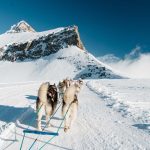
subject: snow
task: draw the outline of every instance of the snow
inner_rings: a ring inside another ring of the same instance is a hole
[[[16,128],[14,123],[10,122],[11,123],[6,124],[1,127],[0,140],[0,147],[4,146],[2,145],[6,143],[5,142],[6,137],[13,137],[15,131],[15,127]],[[11,139],[15,141],[17,139]]]
[[[149,149],[150,142],[149,139],[149,134],[146,133],[134,126],[134,122],[128,118],[122,117],[119,113],[108,107],[106,107],[105,102],[102,97],[90,90],[86,85],[86,80],[84,85],[78,97],[79,101],[78,117],[76,121],[68,133],[64,133],[63,129],[62,127],[60,131],[59,136],[55,138],[43,148],[43,150],[50,149],[60,150],[61,149],[70,149],[83,150],[87,149],[92,150],[114,150],[118,149],[129,150],[144,150]],[[38,88],[41,82],[28,82],[30,83],[11,84],[3,85],[5,84],[0,85],[0,100],[0,106],[3,113],[0,113],[0,124],[5,123],[13,122],[16,126],[16,137],[17,141],[14,141],[15,137],[15,134],[9,136],[5,136],[5,139],[0,138],[3,142],[2,150],[6,148],[9,150],[14,149],[19,149],[23,135],[23,130],[28,128],[31,129],[35,129],[36,125],[35,104],[36,97]],[[29,148],[36,137],[39,137],[32,149],[39,149],[44,143],[50,139],[50,136],[40,136],[33,134],[26,134],[25,139],[23,145],[23,150]],[[61,122],[61,111],[60,109],[51,121],[52,126],[45,129],[48,131],[55,132],[60,124]],[[42,124],[45,125],[45,119],[43,118]],[[52,82],[58,83],[58,81],[50,81]],[[11,92],[8,95],[8,89]]]
[[[97,93],[100,94],[107,103],[107,107],[108,106],[119,112],[121,112],[123,116],[128,117],[132,117],[136,123],[146,123],[146,124],[150,123],[150,98],[149,100],[150,94],[150,80],[142,79],[144,80],[131,79],[117,80],[113,79],[115,80],[106,80],[92,81],[88,82],[88,86]]]
[[[93,56],[86,52],[80,49],[75,46],[71,46],[71,47],[60,50],[56,53],[49,56],[45,57],[35,60],[29,60],[22,62],[16,62],[0,61],[0,82],[3,83],[9,83],[20,82],[31,81],[52,80],[62,80],[62,79],[67,77],[74,78],[80,77],[80,74],[87,73],[88,73],[88,65],[104,67],[104,64],[102,64],[99,61],[95,60],[94,56]],[[111,78],[115,78],[120,76],[114,72],[114,73],[110,70],[106,70],[107,73],[111,74]],[[99,74],[94,74],[94,71],[92,76],[97,79]],[[96,70],[99,71],[99,69]]]
[[[98,80],[90,79],[92,80],[85,80],[84,85],[79,96],[79,103],[78,116],[76,121],[68,133],[63,133],[63,126],[60,131],[59,136],[54,138],[51,142],[44,147],[44,149],[71,149],[82,150],[86,149],[105,150],[125,149],[132,150],[138,150],[149,149],[150,142],[149,139],[149,98],[150,80],[113,79],[109,80],[104,79]],[[23,135],[23,130],[28,128],[35,130],[36,128],[36,123],[35,104],[38,88],[43,81],[50,81],[51,84],[57,83],[64,78],[68,77],[72,78],[81,71],[78,67],[87,66],[90,60],[94,60],[95,58],[87,52],[83,51],[76,47],[68,47],[70,48],[63,49],[52,55],[34,61],[28,60],[24,62],[8,62],[0,61],[0,127],[12,123],[16,125],[10,129],[8,128],[1,132],[0,137],[0,145],[3,149],[7,148],[8,150],[15,149],[19,149]],[[22,148],[27,150],[34,140],[38,137],[38,139],[33,149],[39,149],[44,143],[50,139],[48,135],[37,137],[39,136],[34,134],[26,134],[25,140]],[[61,110],[59,110],[52,120],[52,127],[46,128],[46,131],[55,132],[60,124],[62,119],[61,114]],[[94,63],[97,65],[102,65],[99,61],[95,60]],[[16,136],[17,140],[15,140],[15,127],[16,127]],[[42,123],[45,124],[45,119],[43,118]]]
[[[31,41],[35,39],[39,39],[39,38],[47,35],[50,34],[59,32],[65,28],[63,27],[59,27],[61,28],[58,28],[46,31],[40,32],[29,32],[13,33],[5,33],[0,35],[0,47],[4,47],[5,45],[9,45],[15,43],[24,43],[28,41]]]

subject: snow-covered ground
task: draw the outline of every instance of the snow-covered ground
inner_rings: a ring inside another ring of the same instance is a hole
[[[150,80],[148,79],[131,79],[117,80],[113,79],[115,80],[97,80],[89,81],[87,84],[91,89],[97,93],[106,101],[107,105],[108,106],[119,112],[121,112],[123,116],[128,117],[132,117],[135,122],[138,123],[139,123],[139,129],[141,123],[141,128],[142,128],[149,132],[150,130],[150,125],[149,127],[150,121]],[[142,125],[143,123],[143,127]]]
[[[134,106],[138,106],[142,108],[147,105],[149,93],[149,88],[148,81],[140,80],[96,80],[84,81],[84,85],[78,97],[79,101],[78,117],[71,129],[68,133],[64,133],[62,127],[58,137],[56,137],[42,149],[46,150],[49,149],[85,150],[89,149],[90,150],[114,150],[118,149],[125,150],[146,150],[150,149],[150,139],[149,132],[145,132],[144,129],[149,126],[145,124],[137,124],[127,115],[124,117],[114,109],[106,106],[108,98],[114,102],[116,101],[112,97],[110,93],[120,93],[120,97],[122,101],[126,101],[124,97],[128,98],[128,102]],[[27,83],[7,84],[0,84],[0,127],[6,123],[13,122],[10,127],[1,132],[0,144],[2,150],[6,149],[10,150],[15,149],[19,149],[23,135],[23,130],[27,128],[31,129],[35,129],[36,124],[35,103],[38,88],[41,82],[25,82]],[[61,122],[61,115],[60,110],[53,118],[51,122],[53,126],[45,130],[47,131],[56,131],[58,126]],[[31,145],[33,141],[38,135],[30,134],[26,134],[26,136],[23,145],[23,150],[27,150]],[[35,150],[39,149],[51,136],[40,136],[32,149]],[[15,128],[13,123],[16,123],[16,135],[17,141],[15,141]],[[143,98],[142,105],[139,105],[140,97]],[[144,88],[148,90],[143,91],[139,90]],[[132,86],[130,86],[126,83],[132,83]],[[45,124],[45,120],[43,117],[43,125]],[[132,92],[137,94],[130,95]],[[124,92],[120,89],[124,88]],[[106,89],[104,90],[97,90],[99,89]],[[129,92],[131,88],[133,91]],[[55,83],[52,80],[51,83]],[[137,99],[137,105],[135,104]],[[140,129],[143,127],[143,130]]]

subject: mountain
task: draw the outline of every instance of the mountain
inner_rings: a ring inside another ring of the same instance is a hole
[[[122,76],[110,67],[99,61],[92,55],[86,51],[84,46],[81,41],[77,26],[71,26],[67,27],[64,27],[46,31],[42,32],[36,32],[34,29],[34,32],[29,30],[23,30],[16,32],[7,32],[1,35],[0,36],[0,64],[1,68],[0,73],[0,82],[21,82],[25,81],[48,80],[60,80],[63,78],[68,77],[76,79],[79,78],[85,79],[112,78],[122,78]],[[17,25],[17,26],[21,23],[18,23]]]
[[[63,48],[67,48],[69,46],[74,45],[78,47],[83,50],[85,48],[84,47],[80,39],[77,26],[71,26],[63,28],[58,28],[56,29],[43,32],[36,32],[32,30],[28,30],[33,28],[24,22],[20,22],[15,26],[11,27],[11,29],[4,34],[0,35],[0,60],[16,61],[20,60],[22,61],[26,59],[36,59],[41,57],[51,55],[49,54],[55,53],[59,50]],[[25,24],[24,28],[21,28],[23,24],[24,26]]]
[[[6,32],[7,33],[14,33],[27,32],[36,32],[28,23],[24,21],[21,21],[15,25],[11,26],[11,29]]]

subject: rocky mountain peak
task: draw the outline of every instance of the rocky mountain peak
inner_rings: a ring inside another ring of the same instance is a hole
[[[78,27],[76,26],[63,27],[51,30],[40,32],[36,32],[36,34],[34,34],[35,30],[29,25],[24,21],[22,21],[15,25],[7,32],[9,34],[4,34],[0,39],[7,39],[8,41],[7,43],[5,42],[5,45],[0,48],[0,60],[17,61],[22,61],[26,59],[37,59],[46,56],[50,55],[57,52],[61,49],[67,48],[71,46],[77,46],[81,50],[85,50],[84,46],[80,38],[79,32],[78,31]],[[17,34],[15,33],[20,33],[25,32],[28,34]],[[0,41],[3,43],[4,43],[4,42]]]
[[[27,22],[22,20],[23,21],[21,21],[16,24],[12,26],[11,25],[11,29],[5,33],[14,33],[27,32],[36,32]]]

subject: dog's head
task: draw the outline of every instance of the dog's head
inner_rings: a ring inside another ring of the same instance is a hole
[[[62,82],[60,81],[58,85],[58,88],[61,93],[64,93],[66,89],[66,85],[63,80]]]
[[[76,89],[76,92],[79,93],[83,84],[83,81],[81,80],[77,80],[79,81],[76,81],[74,85],[75,85]]]

